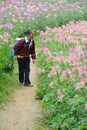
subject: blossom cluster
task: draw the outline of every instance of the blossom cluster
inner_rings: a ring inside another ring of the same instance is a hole
[[[82,94],[81,90],[87,90],[87,47],[86,49],[87,43],[87,21],[83,20],[85,21],[80,21],[76,22],[72,21],[67,24],[60,27],[51,28],[47,27],[46,26],[46,31],[37,31],[40,33],[41,39],[41,43],[42,49],[41,47],[40,51],[45,57],[45,61],[49,68],[50,68],[48,74],[48,78],[52,80],[51,81],[49,85],[50,88],[55,89],[57,85],[60,89],[60,92],[58,89],[57,91],[58,99],[61,103],[66,96],[66,88],[64,92],[62,91],[61,90],[63,90],[62,86],[60,85],[63,81],[66,87],[66,85],[67,84],[73,84],[74,88],[75,94],[81,92],[80,94],[81,94]],[[84,106],[86,110],[87,108],[87,104],[85,102]],[[58,48],[62,47],[61,48],[61,49]],[[44,67],[43,68],[44,70]]]
[[[61,1],[51,2],[48,0],[44,2],[40,0],[38,0],[38,2],[37,4],[35,0],[26,0],[26,2],[23,1],[25,0],[14,1],[16,0],[9,0],[1,2],[0,3],[0,8],[1,6],[0,12],[1,10],[0,17],[0,29],[2,29],[4,27],[11,29],[15,26],[12,26],[19,22],[23,27],[24,20],[25,21],[30,22],[28,21],[34,20],[38,17],[43,16],[41,15],[46,14],[45,18],[46,16],[47,20],[49,17],[57,17],[59,12],[73,12],[77,10],[81,11],[85,9],[86,7],[87,2],[83,1],[84,2],[76,2],[72,4],[66,1]]]

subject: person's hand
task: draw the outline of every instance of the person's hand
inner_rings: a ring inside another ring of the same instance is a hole
[[[35,64],[36,63],[36,59],[32,59],[32,63]]]

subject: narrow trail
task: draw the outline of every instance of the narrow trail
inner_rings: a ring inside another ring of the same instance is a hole
[[[14,96],[14,101],[13,101],[9,103],[8,104],[3,110],[0,110],[0,130],[37,130],[34,128],[36,128],[38,124],[37,123],[37,118],[39,118],[41,116],[40,111],[40,104],[35,99],[35,91],[37,87],[36,84],[36,74],[37,76],[36,72],[37,68],[36,70],[36,65],[31,63],[31,81],[34,86],[35,87],[28,87],[20,86],[22,87],[18,90],[17,91]]]

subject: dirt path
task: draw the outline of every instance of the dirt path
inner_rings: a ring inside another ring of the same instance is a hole
[[[35,96],[36,84],[36,65],[33,65],[31,62],[31,77],[32,85],[33,83],[34,87],[27,87],[21,86],[21,89],[16,92],[14,97],[14,101],[12,101],[12,102],[8,104],[9,105],[5,107],[4,110],[0,110],[0,130],[37,130],[35,129],[37,125],[37,121],[36,121],[37,119],[40,115],[40,106],[38,102],[38,101],[35,100]]]

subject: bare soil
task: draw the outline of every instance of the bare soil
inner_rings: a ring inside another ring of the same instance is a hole
[[[20,89],[16,91],[16,92],[13,97],[14,97],[12,101],[13,102],[9,102],[8,105],[5,106],[4,109],[0,110],[0,130],[36,130],[36,129],[38,126],[39,122],[37,121],[39,117],[41,117],[40,109],[40,105],[38,101],[36,100],[35,99],[35,90],[37,89],[36,78],[37,75],[36,70],[37,70],[36,65],[31,63],[31,74],[30,78],[32,83],[34,86],[35,87],[25,87],[22,85]],[[42,128],[39,130],[47,130],[43,128]]]

